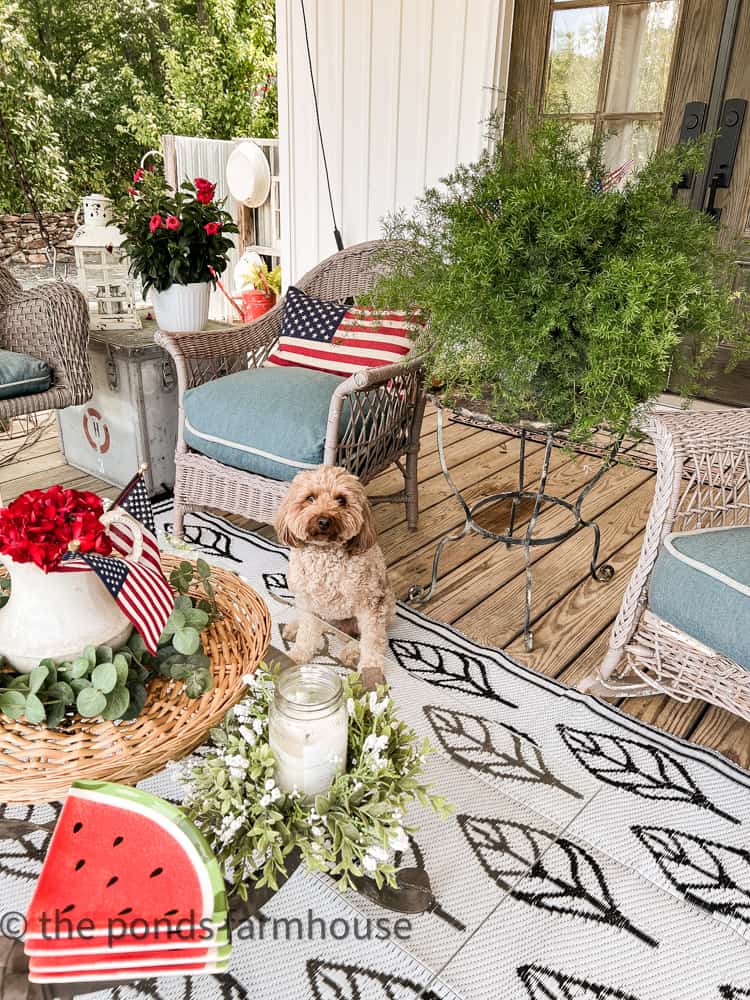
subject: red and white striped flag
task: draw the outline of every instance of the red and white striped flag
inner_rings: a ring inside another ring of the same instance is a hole
[[[156,654],[159,639],[174,607],[174,594],[162,571],[152,509],[143,478],[139,472],[129,483],[115,501],[111,510],[115,511],[119,508],[139,523],[143,541],[143,551],[137,563],[128,558],[133,550],[133,536],[121,524],[111,523],[108,532],[116,555],[104,556],[93,554],[70,553],[59,565],[59,570],[65,572],[93,571],[97,574],[126,616],[133,624],[151,653]]]

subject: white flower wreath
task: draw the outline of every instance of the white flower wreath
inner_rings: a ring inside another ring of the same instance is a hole
[[[431,747],[397,716],[394,703],[386,688],[366,693],[355,675],[343,680],[349,718],[348,769],[334,780],[327,792],[308,799],[295,790],[285,795],[274,779],[275,759],[268,743],[268,716],[274,693],[274,674],[263,664],[255,675],[245,677],[251,693],[228,713],[221,726],[211,731],[212,745],[196,764],[181,770],[180,780],[186,791],[185,807],[211,844],[235,893],[247,899],[247,883],[278,888],[278,879],[287,876],[285,858],[297,847],[308,869],[330,873],[342,890],[355,886],[355,879],[370,875],[380,888],[384,883],[395,885],[394,852],[406,849],[411,828],[404,826],[405,809],[415,799],[444,816],[451,812],[447,802],[418,780]]]

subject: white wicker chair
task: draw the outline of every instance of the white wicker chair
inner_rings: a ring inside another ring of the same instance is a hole
[[[750,409],[656,414],[651,418],[649,432],[655,442],[657,457],[656,489],[639,561],[628,585],[610,639],[609,650],[597,673],[583,682],[579,689],[604,697],[615,697],[666,694],[685,702],[698,697],[750,721],[750,673],[731,660],[710,649],[656,616],[648,607],[648,584],[663,540],[669,532],[746,525],[750,524]]]
[[[181,538],[185,512],[209,509],[218,509],[270,524],[290,484],[235,469],[190,449],[185,441],[183,399],[186,390],[241,369],[261,366],[281,333],[283,298],[273,309],[249,325],[225,330],[180,333],[159,331],[155,339],[175,359],[180,399],[174,497],[174,533]],[[416,530],[418,515],[418,481],[417,466],[422,419],[426,401],[422,385],[422,365],[419,359],[359,372],[341,382],[331,398],[323,463],[342,466],[366,483],[394,463],[404,476],[404,489],[394,494],[370,497],[372,501],[404,503],[408,528]],[[294,283],[306,293],[328,301],[342,301],[369,291],[384,269],[384,250],[403,252],[398,245],[375,241],[353,246],[331,256]],[[349,413],[346,432],[339,434],[341,411]]]

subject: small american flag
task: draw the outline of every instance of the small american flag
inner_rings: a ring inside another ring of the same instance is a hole
[[[63,559],[58,569],[65,572],[92,571],[97,574],[126,616],[134,625],[152,654],[156,654],[159,639],[174,607],[174,594],[162,572],[154,518],[147,490],[141,473],[137,473],[114,502],[112,509],[119,508],[138,522],[142,527],[143,551],[137,564],[127,558],[132,549],[132,538],[123,527],[115,523],[108,528],[115,555],[105,556],[90,554],[71,553]]]
[[[593,185],[594,191],[599,192],[608,192],[614,189],[623,179],[628,174],[635,161],[631,158],[616,168],[601,177],[595,178]]]

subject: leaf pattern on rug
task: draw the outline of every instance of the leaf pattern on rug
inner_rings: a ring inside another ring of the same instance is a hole
[[[422,709],[442,746],[453,760],[466,767],[500,779],[546,785],[578,799],[585,798],[582,794],[559,780],[548,767],[537,743],[510,725],[482,717],[429,704]]]
[[[59,803],[34,806],[20,806],[8,804],[0,806],[0,876],[8,876],[26,881],[35,881],[39,874],[60,809]]]
[[[112,1000],[248,1000],[248,993],[235,977],[228,973],[195,976],[171,977],[159,980],[155,978],[145,978],[112,986]]]
[[[557,728],[565,744],[581,765],[602,782],[646,799],[684,802],[711,811],[733,823],[740,824],[738,819],[714,805],[705,795],[682,764],[672,755],[660,747],[622,736],[576,729],[559,723]]]
[[[232,552],[232,544],[233,540],[230,535],[210,525],[202,523],[197,524],[191,520],[185,522],[184,531],[184,540],[205,553],[212,554],[236,563],[242,563],[243,559]],[[166,534],[172,534],[174,530],[173,523],[165,523],[163,527]],[[185,552],[185,558],[191,558],[191,553]]]
[[[457,650],[453,650],[413,640],[393,639],[390,643],[391,650],[399,665],[409,673],[441,688],[455,690],[489,699],[515,709],[518,705],[500,696],[493,688],[488,678],[486,664],[476,657]]]
[[[741,987],[735,987],[727,984],[719,987],[719,993],[722,999],[723,1000],[746,1000],[746,998],[750,998],[750,986],[745,988]]]
[[[294,606],[294,596],[289,589],[286,572],[277,572],[275,573],[263,573],[262,578],[267,592],[271,599],[283,605]]]
[[[437,994],[410,980],[387,973],[381,973],[359,966],[335,963],[310,958],[307,963],[307,973],[315,1000],[439,1000]]]
[[[537,965],[522,965],[517,969],[517,973],[526,989],[530,1000],[593,1000],[639,1000],[634,995],[625,993],[617,988],[600,985],[584,979],[577,978]]]
[[[739,919],[750,925],[750,851],[667,828],[642,826],[633,826],[632,830],[653,857],[666,878],[685,899],[710,912]]]
[[[600,866],[592,855],[574,842],[526,824],[492,818],[473,817],[465,814],[456,817],[473,852],[488,875],[515,899],[551,912],[561,913],[606,924],[628,932],[651,947],[658,947],[658,941],[634,926],[620,910],[611,894]]]

